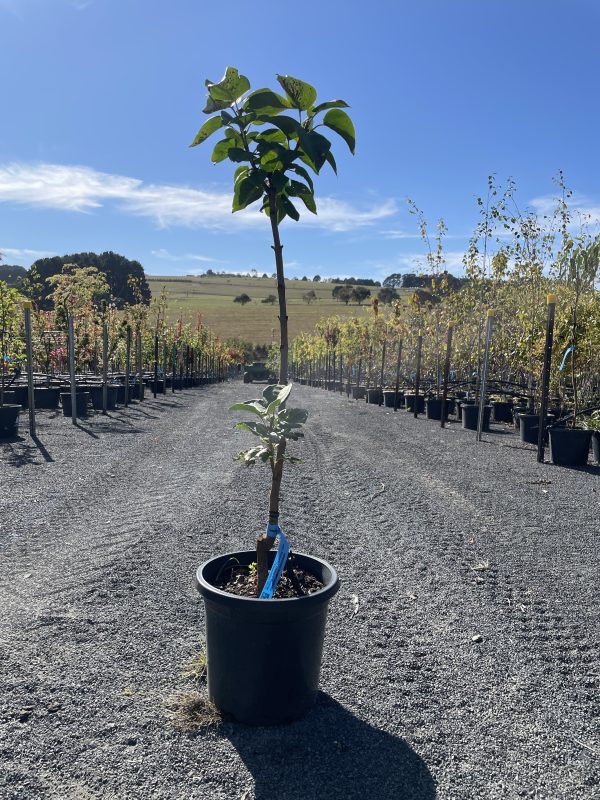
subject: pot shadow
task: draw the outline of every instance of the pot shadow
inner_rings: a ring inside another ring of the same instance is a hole
[[[255,728],[239,725],[227,725],[225,733],[254,779],[254,800],[272,800],[282,796],[288,800],[361,800],[369,796],[381,800],[434,800],[436,793],[434,780],[425,763],[404,740],[377,729],[361,720],[326,694],[320,693],[316,706],[305,719],[287,726]]]
[[[39,458],[40,453],[45,462],[53,462],[54,460],[44,446],[37,436],[32,437],[33,445],[22,437],[18,436],[0,438],[0,456],[4,455],[8,464],[12,466],[19,467],[30,465],[39,465],[43,463]]]

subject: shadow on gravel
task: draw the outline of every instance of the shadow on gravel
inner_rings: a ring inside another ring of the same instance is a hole
[[[434,781],[424,761],[401,739],[376,729],[359,719],[330,697],[321,693],[316,708],[302,721],[283,727],[266,728],[230,727],[225,733],[255,780],[255,800],[273,800],[282,796],[288,800],[363,800],[370,797],[379,800],[434,800],[436,793]]]

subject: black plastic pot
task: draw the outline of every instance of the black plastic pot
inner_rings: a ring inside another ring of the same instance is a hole
[[[594,430],[592,432],[591,440],[593,456],[596,463],[600,464],[600,431]]]
[[[414,412],[415,402],[415,394],[406,394],[404,399],[405,401],[405,406],[407,411]],[[418,413],[423,413],[425,409],[425,399],[423,395],[418,395],[417,409]]]
[[[17,435],[19,414],[21,410],[21,406],[17,404],[6,404],[0,407],[0,438],[10,438]]]
[[[462,406],[462,426],[464,429],[477,430],[478,425],[479,405],[471,404],[468,405],[463,403]],[[488,432],[492,408],[489,404],[484,406],[483,425],[483,430]]]
[[[475,404],[475,400],[469,400],[459,399],[456,404],[456,412],[458,421],[462,422],[463,416],[463,406],[471,406]]]
[[[76,391],[76,417],[82,417],[87,415],[87,408],[90,398],[89,392]],[[60,394],[63,413],[64,416],[72,416],[71,392],[65,392]]]
[[[34,387],[34,403],[36,409],[47,409],[54,410],[58,408],[61,390],[59,388],[41,387]]]
[[[339,580],[334,569],[325,561],[299,553],[294,554],[297,566],[318,577],[325,585],[318,592],[298,598],[264,600],[238,596],[219,590],[213,585],[220,570],[233,557],[241,564],[248,565],[256,560],[255,550],[221,555],[202,564],[196,573],[196,587],[204,599],[206,614],[206,638],[209,697],[219,709],[238,721],[251,725],[275,725],[298,719],[305,715],[316,701],[328,603],[339,589]],[[276,554],[270,553],[271,562]]]
[[[522,442],[536,445],[538,444],[539,428],[539,414],[520,413],[518,416],[519,422],[520,439]],[[546,418],[547,422],[546,424],[549,425],[555,420],[554,415],[548,414]],[[544,441],[548,441],[547,433]]]
[[[101,411],[103,408],[103,386],[94,386],[89,388],[93,409]],[[116,408],[118,393],[118,386],[106,386],[107,390],[107,410],[113,410]]]
[[[494,422],[504,422],[513,423],[512,407],[513,409],[512,403],[505,401],[494,401],[491,403]]]
[[[513,406],[513,414],[514,426],[516,430],[520,430],[520,416],[527,413],[527,406]]]
[[[352,396],[354,400],[364,399],[366,394],[366,388],[361,386],[352,386]]]
[[[591,430],[557,427],[548,429],[549,435],[551,459],[554,464],[566,466],[583,466],[587,464],[592,433]]]
[[[427,398],[425,401],[426,418],[433,420],[441,420],[442,410],[442,398]],[[446,399],[445,410],[445,418],[447,421],[449,410],[449,401]]]
[[[404,395],[400,390],[397,394],[393,389],[388,391],[384,391],[383,395],[384,399],[384,406],[394,408],[396,401],[396,407],[400,409]],[[397,395],[397,402],[396,399],[396,393]]]
[[[371,404],[375,404],[380,405],[383,401],[382,390],[377,387],[366,389],[366,402]]]

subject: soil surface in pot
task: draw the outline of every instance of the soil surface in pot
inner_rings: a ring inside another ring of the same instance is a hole
[[[285,570],[278,584],[273,599],[283,599],[301,597],[315,592],[322,588],[323,584],[314,576],[301,569],[294,568],[291,575],[289,569]],[[239,596],[256,597],[256,573],[254,569],[243,566],[237,566],[227,570],[221,579],[215,585],[217,589]]]

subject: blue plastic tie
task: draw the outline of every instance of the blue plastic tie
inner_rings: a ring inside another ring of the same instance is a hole
[[[563,356],[563,358],[561,363],[559,367],[560,372],[564,369],[565,365],[568,355],[574,351],[575,347],[576,346],[572,345],[567,348]]]
[[[290,548],[288,541],[278,524],[270,523],[267,526],[267,536],[271,538],[279,537],[279,543],[275,558],[272,566],[260,595],[258,599],[272,599],[286,564]]]

